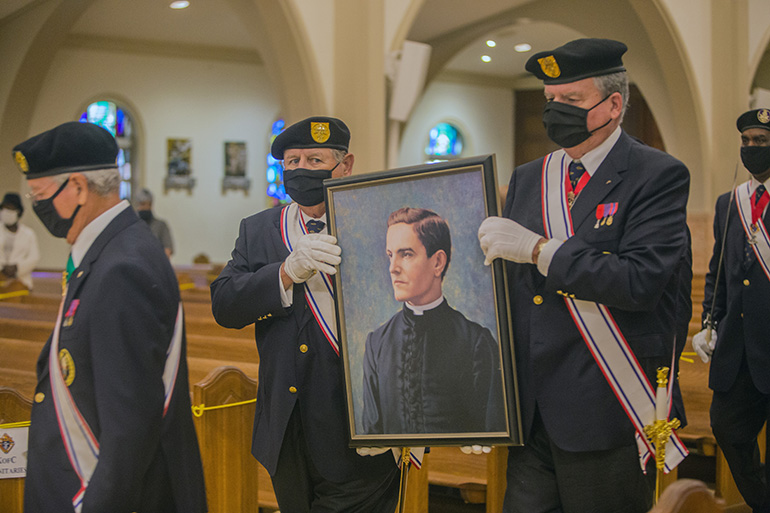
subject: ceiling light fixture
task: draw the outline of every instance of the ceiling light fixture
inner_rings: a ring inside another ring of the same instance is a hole
[[[482,55],[481,58],[482,61],[486,63],[490,62],[491,61],[491,57],[488,55]]]
[[[521,43],[514,46],[515,51],[521,53],[526,52],[531,50],[531,45],[526,43]]]
[[[490,39],[486,41],[486,45],[491,48],[496,46],[496,42],[495,41]]]
[[[183,9],[187,8],[190,4],[190,2],[186,0],[178,0],[171,2],[172,3],[168,6],[172,9],[177,9],[175,10]]]

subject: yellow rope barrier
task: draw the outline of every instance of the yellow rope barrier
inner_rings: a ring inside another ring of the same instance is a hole
[[[17,291],[16,291],[5,293],[0,294],[0,300],[2,300],[17,297],[25,296],[29,295],[29,291],[27,290],[19,290]]]
[[[207,406],[204,404],[196,405],[192,405],[192,410],[193,414],[197,417],[201,417],[205,411],[213,410],[232,407],[239,406],[256,402],[256,398],[249,400],[238,402],[221,405],[213,406]]]
[[[0,429],[9,429],[18,428],[29,427],[31,423],[30,421],[19,421],[21,422],[17,422],[2,424],[0,424]]]
[[[195,284],[193,283],[183,283],[179,284],[179,290],[181,291],[194,289],[195,288]]]

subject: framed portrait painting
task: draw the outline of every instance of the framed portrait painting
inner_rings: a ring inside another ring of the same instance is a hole
[[[166,142],[167,156],[167,175],[164,181],[164,186],[166,190],[171,189],[186,189],[189,193],[195,185],[195,179],[192,175],[192,142],[190,139],[174,138],[168,138]]]
[[[226,141],[224,144],[224,176],[222,182],[222,186],[223,192],[231,189],[247,191],[250,187],[251,180],[246,177],[247,159],[247,155],[246,142],[232,141]]]
[[[486,267],[476,232],[485,217],[499,213],[494,154],[324,181],[330,233],[337,237],[343,258],[333,282],[340,350],[344,368],[351,446],[506,445],[522,443],[504,264],[498,260]]]

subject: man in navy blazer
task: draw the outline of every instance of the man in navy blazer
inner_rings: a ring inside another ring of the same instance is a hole
[[[506,260],[525,446],[510,448],[504,512],[534,513],[556,511],[583,513],[647,512],[651,506],[654,485],[642,472],[634,428],[593,354],[605,350],[588,344],[621,333],[627,342],[627,358],[637,360],[642,374],[654,385],[656,368],[672,364],[677,324],[677,306],[687,246],[686,213],[690,173],[681,162],[626,135],[620,127],[628,96],[628,81],[621,57],[627,46],[614,40],[582,39],[532,56],[525,67],[545,82],[546,105],[543,120],[549,137],[564,149],[513,170],[503,216],[485,219],[478,232],[487,263],[498,257]],[[595,306],[604,318],[587,318],[583,305]]]
[[[766,243],[766,228],[770,223],[767,213],[768,193],[766,189],[770,184],[770,109],[756,109],[744,113],[737,119],[737,127],[741,135],[741,160],[753,177],[736,188],[734,197],[730,191],[717,199],[714,223],[714,248],[706,279],[703,312],[704,329],[693,337],[693,347],[705,363],[711,359],[709,386],[714,392],[710,412],[713,433],[726,458],[738,488],[747,503],[756,512],[770,512],[770,466],[760,464],[757,438],[762,428],[770,419],[770,351],[767,306],[770,302],[770,252]]]
[[[279,506],[284,511],[295,513],[314,511],[393,512],[398,500],[398,468],[389,450],[373,456],[360,456],[349,447],[345,392],[337,339],[335,312],[330,277],[341,260],[336,238],[328,234],[323,193],[323,179],[350,175],[355,157],[347,152],[350,134],[342,120],[325,117],[312,117],[292,125],[276,137],[270,149],[273,157],[284,162],[284,185],[294,203],[261,212],[242,220],[231,259],[211,287],[213,313],[218,323],[228,328],[241,328],[254,323],[260,363],[252,452],[270,473]]]
[[[32,409],[24,499],[26,512],[207,512],[202,466],[191,412],[183,319],[177,280],[160,244],[126,201],[119,198],[120,175],[115,163],[118,149],[114,136],[95,124],[68,122],[17,145],[13,151],[18,168],[25,174],[36,214],[54,236],[65,238],[72,247],[66,274],[67,282],[54,331],[41,352],[37,366],[38,381]]]

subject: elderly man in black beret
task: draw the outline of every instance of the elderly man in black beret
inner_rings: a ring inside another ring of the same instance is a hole
[[[38,381],[32,409],[25,493],[25,511],[128,512],[207,512],[201,460],[191,413],[183,316],[177,280],[159,242],[119,194],[120,177],[116,162],[118,147],[110,133],[94,124],[72,122],[61,125],[17,145],[13,150],[14,160],[26,177],[35,213],[54,236],[66,239],[71,246],[64,283],[63,297],[54,329],[37,362]]]
[[[37,237],[33,230],[19,221],[24,211],[21,198],[18,194],[9,192],[5,194],[0,205],[0,281],[7,280],[18,280],[25,287],[31,290],[33,286],[32,273],[39,259],[39,253]]]
[[[355,156],[347,152],[350,136],[347,126],[339,119],[328,117],[312,117],[295,123],[275,138],[271,150],[273,157],[284,162],[284,183],[287,192],[294,202],[258,213],[242,220],[231,259],[211,286],[213,314],[218,323],[228,328],[241,328],[253,323],[260,360],[259,383],[253,436],[252,453],[270,473],[279,506],[282,511],[298,513],[314,511],[393,512],[398,500],[398,470],[391,452],[364,456],[349,448],[345,398],[330,277],[341,260],[341,251],[334,236],[328,235],[323,189],[323,180],[351,175]]]
[[[689,172],[681,162],[626,135],[620,127],[628,100],[628,78],[621,58],[627,48],[622,42],[600,39],[580,39],[532,56],[525,67],[543,81],[546,100],[543,119],[548,136],[563,148],[513,170],[503,216],[485,219],[479,230],[480,243],[488,262],[501,257],[507,265],[525,446],[510,449],[504,511],[522,513],[554,512],[583,513],[647,512],[651,505],[654,486],[643,470],[654,476],[654,465],[647,460],[653,446],[645,442],[644,427],[655,421],[654,385],[658,368],[674,362],[680,277],[687,252],[686,206],[689,188]],[[673,437],[666,447],[669,466],[675,465],[687,452]]]
[[[711,359],[709,386],[714,392],[710,412],[713,433],[725,456],[739,490],[747,503],[756,512],[770,512],[770,466],[760,464],[757,438],[762,428],[770,419],[770,345],[768,341],[770,318],[767,314],[767,306],[770,302],[770,248],[768,206],[770,199],[767,189],[770,185],[770,109],[756,109],[743,113],[736,121],[741,138],[740,157],[752,177],[734,190],[721,195],[716,202],[714,225],[715,244],[706,279],[703,307],[703,331],[693,336],[693,347],[705,363]]]

